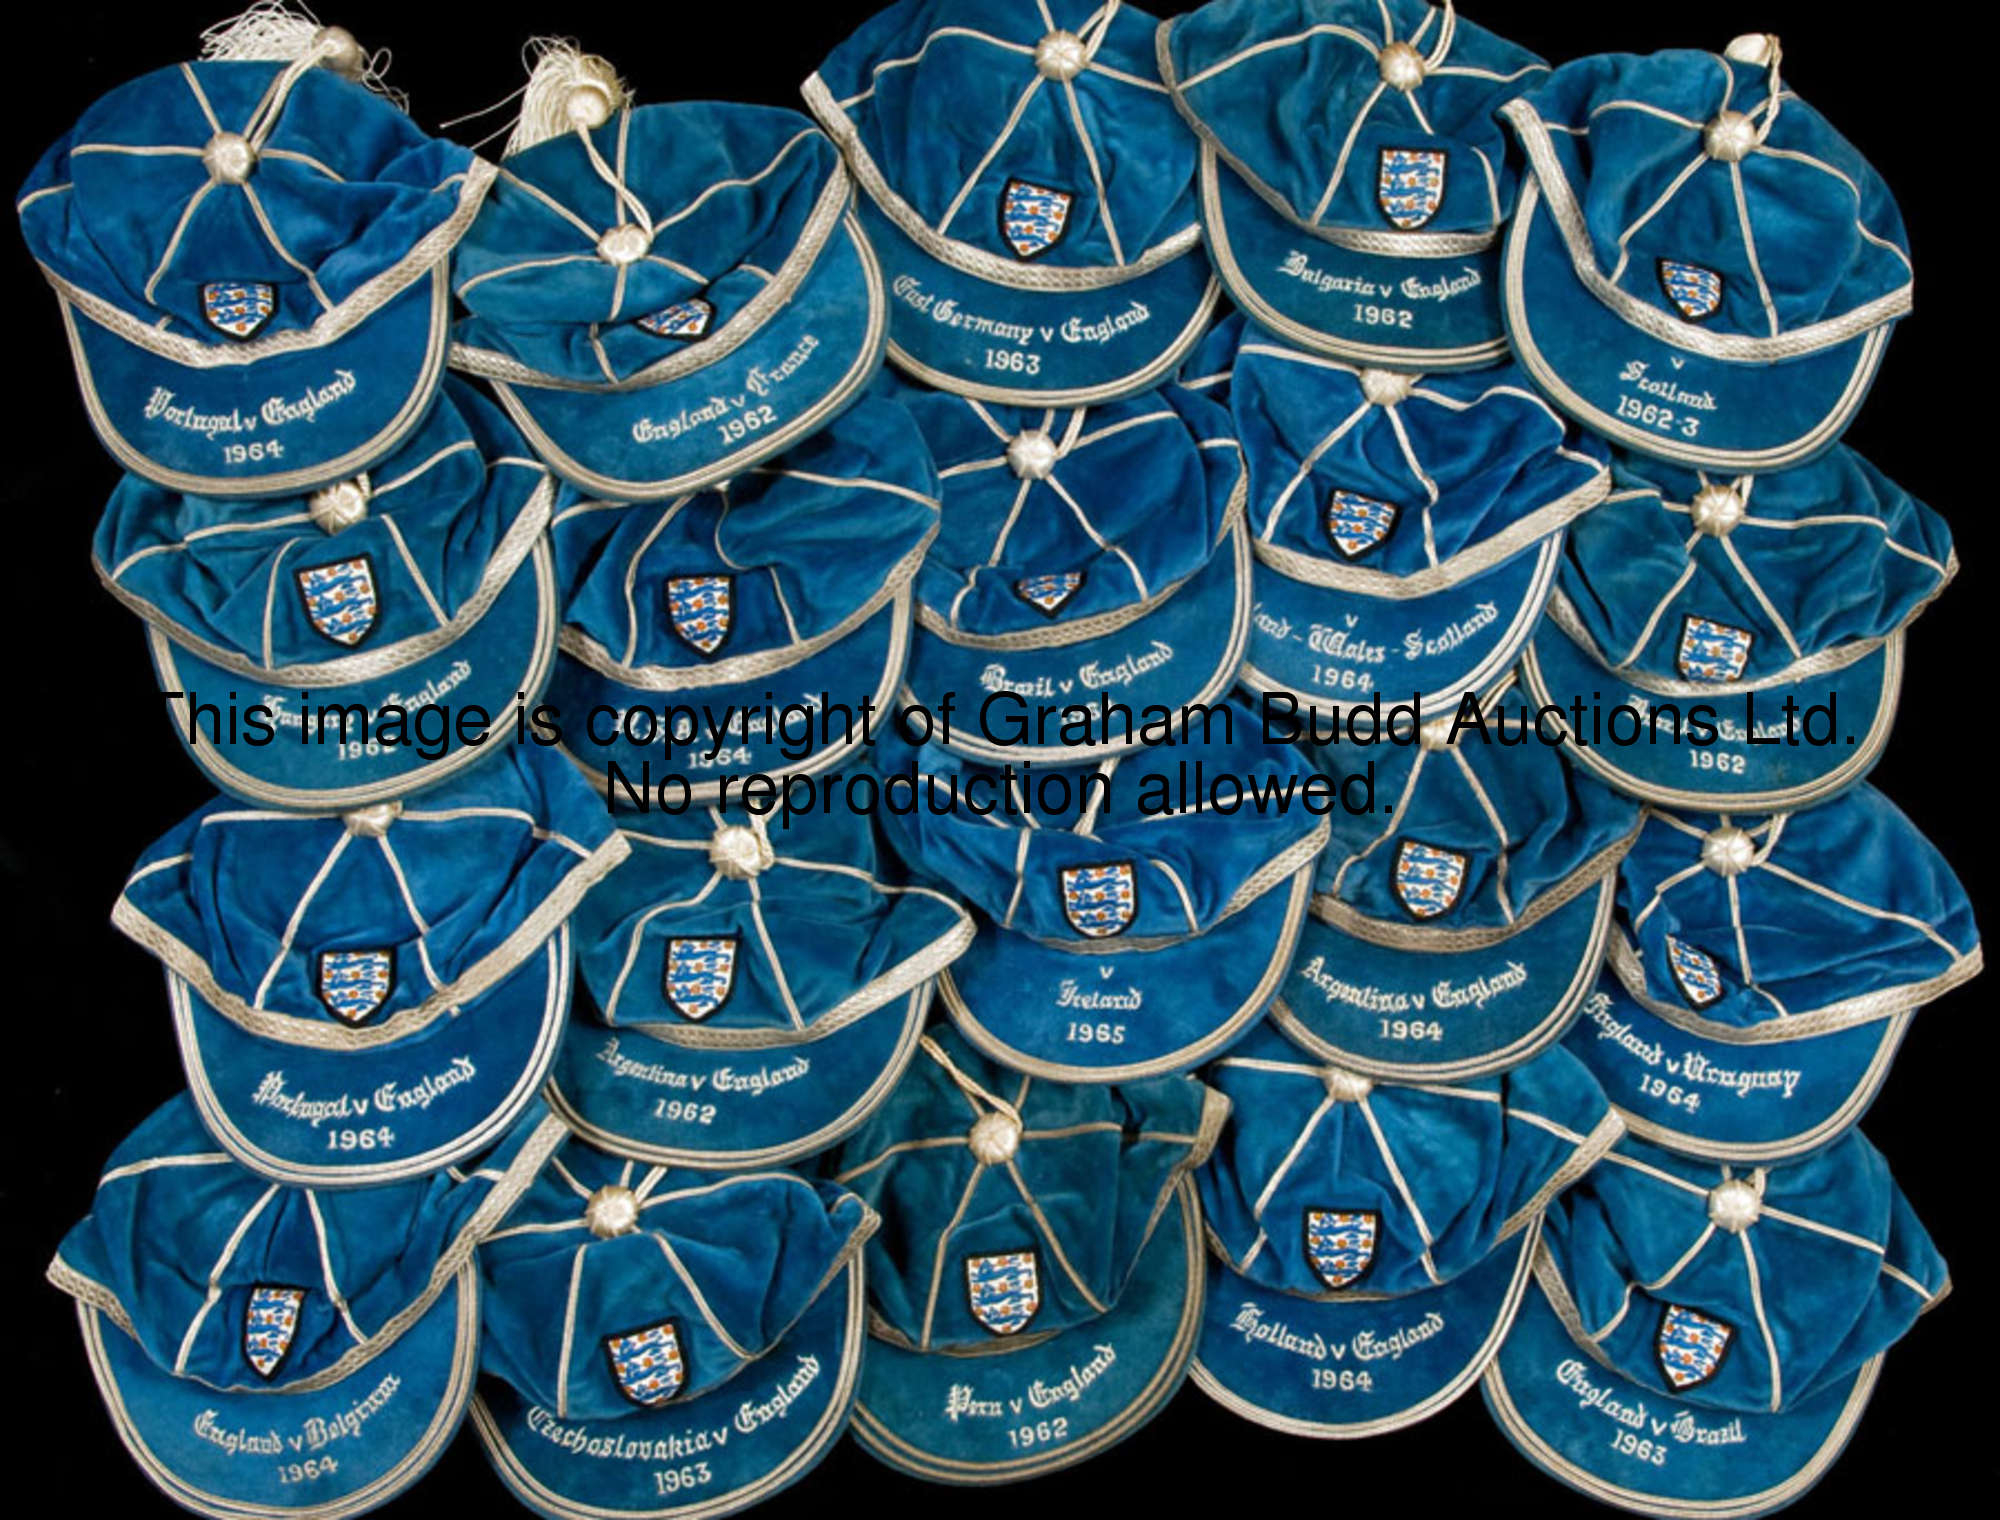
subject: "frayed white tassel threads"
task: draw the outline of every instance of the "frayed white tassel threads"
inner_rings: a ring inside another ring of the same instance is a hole
[[[202,34],[200,56],[203,60],[295,63],[308,60],[362,85],[406,111],[408,97],[385,82],[392,55],[385,49],[369,54],[345,28],[324,26],[304,6],[295,6],[287,0],[256,0],[244,13],[210,27]]]
[[[529,42],[526,57],[532,60],[529,80],[522,91],[520,113],[502,153],[505,157],[580,128],[585,133],[603,124],[631,100],[631,93],[608,60],[581,52],[575,41],[543,37]]]

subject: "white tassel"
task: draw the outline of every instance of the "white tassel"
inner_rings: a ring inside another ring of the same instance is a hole
[[[601,57],[582,53],[576,42],[567,39],[539,38],[528,43],[523,61],[530,61],[530,78],[521,92],[521,108],[502,155],[509,156],[582,127],[585,132],[603,124],[631,101],[631,92],[612,65]]]
[[[201,35],[201,60],[295,63],[318,49],[323,64],[361,84],[407,112],[407,95],[385,83],[392,56],[386,49],[367,54],[345,29],[324,27],[307,7],[283,0],[255,0],[243,14],[211,26]]]

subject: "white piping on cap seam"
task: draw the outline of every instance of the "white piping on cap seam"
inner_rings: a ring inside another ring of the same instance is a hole
[[[1020,1173],[1017,1162],[1010,1158],[1002,1165],[1040,1228],[1051,1254],[1078,1293],[1098,1315],[1108,1313],[1108,1306],[1102,1303],[1070,1261],[1044,1212]]]
[[[265,998],[273,981],[289,955],[305,915],[318,891],[355,836],[343,830],[321,863],[292,912],[282,933],[276,952],[256,990],[251,1006],[254,1010],[262,1010]]]
[[[1720,542],[1722,552],[1736,570],[1744,584],[1780,634],[1795,661],[1806,657],[1806,651],[1802,648],[1788,623],[1728,537],[1724,537]]]
[[[558,1418],[568,1418],[568,1379],[573,1350],[581,1276],[588,1247],[587,1242],[578,1246],[573,1254],[568,1290],[566,1298],[559,1358],[556,1404]]]
[[[159,282],[178,253],[180,244],[190,221],[211,190],[216,186],[212,179],[203,184],[188,201],[164,248],[159,262],[151,273],[142,289],[143,298],[151,302]]]
[[[939,1235],[933,1261],[930,1286],[916,1349],[921,1353],[929,1350],[937,1305],[941,1289],[947,1248],[952,1236],[968,1209],[979,1182],[987,1170],[986,1164],[975,1157],[973,1167],[956,1207]]]
[[[648,908],[635,923],[628,938],[628,947],[624,961],[604,1003],[603,1012],[607,1023],[615,1018],[626,983],[636,966],[646,927],[655,918],[665,913],[700,905],[724,879],[719,871],[713,871],[699,890],[689,897],[658,903]],[[642,835],[634,835],[645,842],[665,844]],[[687,847],[702,847],[693,841],[687,841]]]
[[[1693,579],[1700,566],[1690,558],[1680,574],[1656,604],[1631,646],[1623,657],[1607,668],[1614,672],[1623,673],[1638,659],[1654,636],[1661,620],[1668,608]]]
[[[934,30],[927,35],[916,53],[879,62],[870,69],[870,88],[838,102],[844,108],[860,104],[874,94],[880,75],[890,70],[911,66],[922,61],[933,43],[942,40],[966,39],[982,42],[1000,49],[1031,57],[1035,51],[1032,47],[966,26],[946,26]]]
[[[1255,43],[1174,84],[1170,80],[1170,88],[1178,92],[1189,91],[1243,62],[1269,51],[1296,46],[1318,35],[1334,36],[1357,45],[1374,57],[1379,48],[1373,39],[1354,29],[1336,24],[1313,25],[1296,33]],[[1163,53],[1173,22],[1163,22],[1160,34]]]
[[[395,881],[404,906],[417,933],[416,948],[423,971],[434,993],[443,990],[444,985],[432,962],[427,943],[430,928],[417,905],[398,856],[388,835],[384,834],[377,838],[376,843]]]
[[[1431,1254],[1434,1237],[1374,1112],[1369,1098],[1364,1095],[1356,1103],[1373,1138],[1380,1156],[1400,1197],[1409,1212],[1423,1245],[1421,1260],[1427,1275],[1433,1284],[1441,1286],[1444,1280],[1440,1275]]]
[[[204,1301],[188,1325],[176,1355],[172,1370],[176,1376],[185,1376],[187,1363],[202,1325],[221,1294],[221,1278],[250,1228],[280,1190],[280,1185],[274,1182],[264,1191],[232,1230],[208,1275]]]
[[[394,516],[386,515],[379,520],[421,595],[437,626],[441,629],[450,627],[451,618],[444,610],[428,581],[420,569]]]
[[[690,494],[677,497],[661,511],[654,524],[627,559],[623,579],[623,596],[627,617],[627,636],[619,665],[630,666],[636,654],[641,628],[635,597],[636,582],[642,560],[669,525],[694,498]]]
[[[309,1187],[301,1190],[314,1228],[325,1290],[349,1334],[357,1345],[366,1344],[367,1337],[354,1320],[349,1303],[337,1284],[330,1256],[330,1246],[324,1219],[315,1190]]]
[[[1737,1236],[1743,1254],[1755,1318],[1765,1346],[1771,1381],[1770,1413],[1781,1411],[1783,1400],[1782,1365],[1764,1305],[1760,1273],[1750,1233],[1746,1231]]]
[[[1780,335],[1782,327],[1769,287],[1762,270],[1746,200],[1740,164],[1731,162],[1728,167],[1744,248],[1773,339]]]
[[[225,1152],[205,1152],[153,1158],[112,1169],[101,1175],[95,1186],[100,1190],[108,1184],[158,1169],[171,1167],[226,1164],[233,1164],[234,1159]]]
[[[1630,241],[1643,227],[1663,210],[1701,167],[1711,161],[1705,152],[1697,152],[1683,169],[1673,177],[1658,198],[1621,232],[1617,241],[1618,259],[1607,277],[1615,283],[1622,279],[1630,258]]]
[[[753,876],[748,882],[751,918],[776,981],[782,1003],[795,1031],[807,1027],[794,999],[762,911],[760,885]]]
[[[738,1342],[717,1317],[698,1286],[665,1236],[655,1231],[651,1236],[667,1263],[669,1268],[686,1289],[697,1310],[710,1329],[732,1355],[745,1362],[754,1360],[755,1356]]]
[[[283,261],[302,275],[308,288],[321,307],[323,313],[333,311],[335,306],[321,286],[312,270],[292,254],[273,226],[253,183],[246,181],[238,187],[248,203],[258,226],[273,249]]]
[[[1957,961],[1965,956],[1929,924],[1920,919],[1888,909],[1877,908],[1809,880],[1768,860],[1761,863],[1763,869],[1804,889],[1868,917],[1895,922],[1919,932]]]
[[[982,176],[1012,135],[1029,105],[1040,91],[1044,78],[1038,71],[1022,91],[998,135],[975,166],[945,210],[935,230],[940,237],[947,235],[950,224]]]

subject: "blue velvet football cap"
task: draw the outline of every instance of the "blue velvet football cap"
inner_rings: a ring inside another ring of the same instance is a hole
[[[456,1433],[474,1387],[481,1299],[473,1250],[511,1209],[564,1132],[544,1111],[527,1118],[471,1172],[436,1171],[423,1178],[363,1189],[320,1191],[276,1185],[216,1151],[188,1098],[181,1095],[153,1114],[112,1155],[98,1183],[91,1211],[65,1238],[47,1272],[51,1283],[73,1297],[87,1357],[119,1439],[149,1479],[182,1507],[213,1517],[357,1515],[390,1500],[420,1478]]]
[[[900,0],[865,22],[802,87],[808,106],[841,149],[860,188],[857,210],[889,289],[889,358],[909,375],[939,388],[1015,405],[1084,405],[1146,390],[1168,378],[1206,326],[1221,291],[1203,254],[1194,188],[1196,145],[1160,83],[1153,52],[1154,19],[1130,4],[1089,0]]]
[[[1601,1503],[1676,1520],[1737,1520],[1778,1510],[1806,1493],[1838,1456],[1865,1410],[1888,1349],[1951,1290],[1945,1264],[1873,1146],[1858,1131],[1819,1156],[1787,1166],[1746,1171],[1685,1159],[1629,1139],[1550,1210],[1527,1301],[1482,1385],[1489,1410],[1508,1439],[1538,1468]]]
[[[574,925],[585,988],[546,1091],[552,1104],[581,1134],[609,1150],[651,1161],[719,1168],[785,1164],[824,1150],[858,1125],[886,1098],[917,1048],[937,975],[973,938],[971,916],[951,896],[905,881],[867,816],[839,807],[772,822],[733,803],[676,817],[659,813],[630,819],[624,832],[635,856],[580,906]]]
[[[947,887],[971,904],[977,929],[971,946],[940,974],[939,995],[952,1021],[971,1043],[1007,1067],[1061,1082],[1113,1082],[1186,1071],[1225,1048],[1263,1015],[1291,963],[1317,858],[1328,837],[1328,823],[1303,803],[1311,763],[1295,748],[1262,742],[1247,709],[1229,704],[1232,738],[1191,728],[1183,741],[1049,776],[1037,767],[1031,787],[1013,786],[1011,815],[978,811],[1010,796],[1006,771],[959,757],[932,743],[913,751],[892,734],[878,749],[885,774],[916,774],[919,797],[945,796],[955,787],[959,806],[891,814],[883,823],[892,843],[918,876]],[[1242,805],[1219,810],[1188,790],[1196,764],[1206,778],[1235,777]],[[1270,797],[1273,792],[1291,799],[1282,811]],[[1050,789],[1059,778],[1070,803]],[[1248,797],[1266,795],[1261,811]]]
[[[1562,1036],[1593,989],[1611,937],[1619,864],[1641,828],[1639,805],[1573,774],[1553,745],[1499,742],[1500,726],[1516,734],[1528,715],[1510,689],[1483,708],[1489,739],[1445,714],[1428,720],[1416,745],[1386,750],[1376,759],[1377,794],[1393,800],[1388,816],[1337,811],[1292,969],[1272,1010],[1272,1022],[1303,1049],[1365,1075],[1400,1081],[1446,1081],[1500,1071],[1526,1060]],[[1317,756],[1335,774],[1346,767],[1341,746],[1328,745]]]
[[[1604,446],[1569,429],[1515,366],[1417,377],[1350,365],[1273,343],[1250,328],[1230,368],[1229,400],[1250,473],[1249,525],[1256,557],[1255,602],[1244,685],[1324,705],[1424,697],[1455,705],[1462,692],[1485,693],[1511,670],[1544,608],[1560,559],[1564,529],[1609,489]]]
[[[600,784],[613,762],[629,777],[683,775],[696,802],[718,797],[717,774],[808,774],[852,757],[862,740],[860,704],[873,702],[876,726],[886,722],[909,655],[911,587],[939,521],[937,472],[908,412],[884,399],[866,396],[833,424],[786,453],[716,488],[661,504],[622,504],[565,494],[557,504],[551,537],[567,605],[550,699],[563,713],[565,751]],[[794,737],[764,719],[769,708],[803,704],[817,716]],[[733,713],[735,725],[721,741],[711,731]]]
[[[499,410],[463,382],[449,379],[420,427],[372,468],[312,492],[249,501],[182,494],[129,474],[114,493],[96,532],[93,562],[106,589],[145,621],[152,659],[176,736],[213,783],[246,801],[300,809],[355,808],[432,786],[504,747],[518,704],[533,704],[554,664],[558,610],[554,563],[546,538],[555,485]],[[484,743],[466,743],[462,717],[479,707],[492,722]],[[394,707],[408,714],[403,744],[380,742]],[[265,734],[253,734],[246,709],[265,707]]]
[[[577,901],[630,851],[589,789],[552,751],[510,744],[505,755],[416,801],[312,815],[241,808],[218,798],[146,851],[113,909],[113,923],[163,962],[189,1091],[216,1141],[242,1164],[283,1183],[336,1186],[391,1182],[429,1172],[489,1145],[531,1102],[553,1059],[568,1009],[571,971],[567,919]]]
[[[852,1427],[859,1444],[886,1464],[925,1479],[968,1486],[1011,1482],[1066,1468],[1108,1449],[1150,1421],[1180,1386],[1195,1345],[1205,1280],[1193,1170],[1210,1154],[1228,1112],[1226,1100],[1191,1077],[1166,1077],[1113,1087],[1053,1084],[994,1066],[948,1029],[934,1030],[890,1100],[831,1159],[834,1175],[882,1216],[882,1228],[868,1247],[869,1345]]]
[[[209,33],[201,60],[153,71],[102,96],[35,166],[16,202],[28,245],[58,297],[86,410],[101,441],[121,466],[173,490],[212,496],[268,496],[305,491],[369,468],[423,418],[444,370],[451,305],[448,262],[492,181],[493,168],[458,146],[425,135],[384,92],[372,59],[347,32],[262,4],[232,26]]]
[[[722,1175],[612,1157],[571,1134],[555,1151],[508,1221],[482,1243],[483,1325],[479,1385],[470,1416],[489,1460],[511,1493],[536,1512],[563,1520],[724,1516],[772,1495],[813,1469],[847,1425],[865,1340],[864,1246],[879,1224],[871,1209],[851,1193],[790,1171],[764,1170]]]
[[[1826,1145],[1855,1123],[1879,1091],[1915,1011],[1980,972],[1984,959],[1970,901],[1943,857],[1885,797],[1866,784],[1822,808],[1765,817],[1652,814],[1621,868],[1619,917],[1601,984],[1565,1043],[1595,1072],[1635,1133],[1659,1144],[1719,1161],[1776,1162]]]
[[[451,364],[485,378],[552,468],[585,491],[618,499],[653,500],[712,485],[802,440],[854,400],[879,365],[888,318],[882,276],[854,215],[852,182],[834,146],[798,112],[751,105],[693,102],[637,106],[609,63],[559,44],[544,48],[492,195],[458,251],[454,288],[470,314],[455,327]]]
[[[1857,454],[1838,446],[1809,464],[1765,476],[1718,477],[1628,455],[1614,462],[1614,489],[1603,505],[1572,529],[1546,619],[1525,654],[1522,673],[1538,700],[1563,707],[1673,708],[1682,715],[1681,735],[1666,712],[1628,744],[1589,741],[1570,746],[1572,758],[1606,783],[1657,804],[1698,810],[1795,808],[1820,804],[1859,780],[1878,760],[1893,728],[1903,670],[1905,629],[1956,574],[1958,563],[1945,522]],[[1712,745],[1691,744],[1685,723],[1703,705],[1718,736]],[[1809,710],[1831,706],[1833,716],[1808,721]]]
[[[1066,763],[1080,759],[1084,743],[998,743],[978,722],[980,704],[1019,697],[1019,712],[1055,703],[1095,710],[1102,700],[1139,709],[1216,702],[1229,690],[1243,658],[1251,605],[1250,549],[1243,522],[1247,479],[1225,409],[1173,384],[1129,399],[1063,411],[1010,407],[897,382],[890,393],[912,412],[939,468],[943,492],[939,533],[916,580],[916,619],[907,682],[910,697],[934,709],[950,694],[961,713],[948,742],[982,759]],[[1091,721],[1092,754],[1120,753],[1135,744]]]
[[[1536,56],[1458,16],[1450,0],[1439,7],[1415,0],[1220,0],[1160,25],[1158,63],[1175,103],[1201,140],[1200,195],[1208,252],[1233,300],[1267,331],[1300,347],[1362,363],[1428,371],[1487,365],[1507,356],[1499,299],[1499,243],[1519,185],[1518,159],[1496,114],[1500,104],[1541,81],[1549,67]]]
[[[1468,1390],[1498,1347],[1521,1300],[1544,1205],[1585,1173],[1624,1131],[1582,1066],[1558,1048],[1503,1074],[1447,1085],[1379,1085],[1349,1068],[1322,1063],[1267,1029],[1257,1031],[1205,1074],[1230,1099],[1232,1117],[1210,1162],[1197,1173],[1209,1245],[1223,1267],[1211,1284],[1192,1379],[1212,1398],[1246,1419],[1290,1434],[1338,1440],[1373,1435],[1420,1422]]]
[[[1911,309],[1911,268],[1901,216],[1886,185],[1859,152],[1781,78],[1778,38],[1750,34],[1717,53],[1687,50],[1580,58],[1501,108],[1526,154],[1528,169],[1503,251],[1503,309],[1516,357],[1561,408],[1615,443],[1691,467],[1740,472],[1779,470],[1813,457],[1837,440],[1866,396],[1896,320]]]

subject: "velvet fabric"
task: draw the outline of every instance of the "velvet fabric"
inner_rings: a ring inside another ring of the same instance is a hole
[[[61,302],[88,415],[118,463],[174,489],[210,495],[263,496],[309,488],[371,466],[423,417],[442,374],[450,303],[445,266],[489,183],[491,170],[458,145],[428,136],[387,100],[321,66],[304,70],[279,97],[244,181],[213,180],[201,154],[218,132],[246,133],[287,66],[272,62],[197,62],[158,70],[120,86],[98,100],[37,164],[17,197],[24,236]],[[227,287],[251,292],[253,303],[239,310],[215,299]]]
[[[1154,19],[1133,6],[1098,7],[1087,0],[1053,0],[1038,9],[996,0],[904,0],[877,13],[831,54],[804,87],[808,104],[846,156],[861,186],[860,217],[890,290],[889,359],[918,379],[965,394],[1024,405],[1083,404],[1141,391],[1164,380],[1200,335],[1220,291],[1200,250],[1194,189],[1195,141],[1161,89],[1153,52]],[[1046,38],[1058,53],[1037,59]]]
[[[1628,1141],[1550,1211],[1535,1288],[1484,1384],[1488,1406],[1511,1441],[1542,1470],[1599,1500],[1647,1514],[1749,1516],[1779,1508],[1809,1489],[1837,1456],[1866,1405],[1883,1353],[1950,1290],[1945,1265],[1875,1149],[1857,1131],[1811,1161],[1744,1174]]]
[[[456,289],[469,314],[454,329],[454,366],[486,377],[552,468],[583,490],[624,499],[660,499],[713,485],[804,439],[856,398],[880,362],[887,300],[879,271],[853,218],[851,185],[832,144],[797,112],[752,105],[687,102],[625,108],[590,133],[590,150],[573,130],[510,155],[494,192],[467,236],[455,272]],[[643,255],[624,263],[600,251],[600,241],[617,228],[640,237]]]
[[[1418,0],[1222,0],[1162,24],[1157,47],[1175,103],[1201,139],[1202,212],[1210,255],[1237,305],[1278,338],[1326,355],[1425,371],[1486,365],[1506,354],[1499,304],[1499,243],[1518,188],[1520,157],[1495,114],[1501,104],[1540,82],[1549,69],[1540,59],[1461,16]],[[1409,89],[1385,86],[1383,59],[1413,48],[1423,66]]]
[[[1619,916],[1604,981],[1568,1044],[1591,1067],[1637,1131],[1662,1144],[1717,1160],[1775,1161],[1826,1145],[1852,1125],[1878,1091],[1911,1013],[1982,970],[1983,954],[1970,902],[1944,858],[1884,796],[1866,784],[1824,807],[1774,818],[1652,815],[1620,871]],[[1748,864],[1734,875],[1708,864],[1728,828],[1743,829]]]
[[[1293,953],[1315,858],[1324,844],[1328,825],[1303,804],[1308,763],[1297,751],[1259,739],[1250,712],[1233,703],[1216,709],[1230,724],[1180,731],[1176,744],[1148,747],[1098,767],[1070,767],[1056,779],[1037,769],[1033,791],[1014,795],[1015,815],[917,811],[884,819],[890,842],[921,877],[949,888],[971,903],[978,929],[970,949],[941,976],[940,993],[959,1030],[990,1056],[1024,1071],[1061,1081],[1116,1081],[1186,1070],[1223,1048],[1264,1012]],[[887,774],[915,774],[920,797],[957,793],[980,808],[1008,798],[1003,773],[930,744],[914,750],[891,735],[877,753]],[[1220,810],[1194,791],[1198,764],[1205,784],[1226,777],[1220,796],[1237,804]],[[1246,800],[1275,790],[1292,798],[1288,809]],[[1051,780],[1064,781],[1071,806],[1057,810]]]
[[[914,415],[942,474],[941,528],[916,581],[917,609],[908,683],[914,696],[934,707],[948,693],[964,708],[1007,692],[1094,709],[1101,700],[1174,709],[1220,698],[1237,672],[1247,631],[1250,601],[1242,458],[1223,408],[1171,384],[1141,397],[1051,415],[1047,409],[1007,407],[891,381],[883,389]],[[1081,758],[1077,744],[996,745],[975,723],[960,722],[950,742],[984,758],[1068,762]],[[1107,755],[1133,746],[1101,732],[1093,718],[1089,733]]]
[[[113,912],[114,923],[164,962],[189,1085],[215,1138],[245,1165],[283,1181],[343,1185],[396,1180],[436,1169],[488,1144],[526,1106],[548,1068],[568,1005],[569,967],[565,923],[576,902],[629,851],[588,789],[553,751],[507,744],[501,756],[420,800],[350,814],[288,815],[211,803],[146,851]]]
[[[1523,672],[1539,699],[1568,709],[1576,702],[1712,709],[1716,744],[1675,743],[1673,724],[1641,733],[1637,744],[1588,744],[1571,753],[1602,780],[1650,801],[1687,809],[1802,807],[1830,799],[1862,778],[1880,755],[1893,725],[1903,670],[1905,628],[1955,576],[1957,561],[1945,521],[1853,451],[1840,445],[1809,464],[1767,475],[1725,478],[1626,454],[1614,464],[1614,492],[1568,537],[1550,619],[1535,635]],[[1789,700],[1797,712],[1831,703],[1839,722],[1816,733],[1782,711]],[[1696,640],[1719,634],[1738,656],[1718,665]]]
[[[1911,270],[1902,218],[1880,175],[1767,61],[1680,49],[1648,55],[1603,55],[1570,62],[1502,110],[1527,155],[1530,170],[1503,253],[1503,308],[1516,355],[1555,401],[1592,429],[1627,447],[1689,466],[1732,471],[1777,470],[1806,460],[1834,443],[1867,393],[1895,320],[1908,311]],[[1708,128],[1717,124],[1736,144],[1712,155]]]
[[[1276,344],[1249,328],[1230,368],[1229,400],[1250,475],[1249,525],[1258,562],[1246,683],[1324,705],[1404,700],[1421,691],[1436,708],[1492,686],[1511,668],[1540,615],[1554,579],[1564,527],[1600,499],[1609,483],[1606,450],[1548,409],[1515,366],[1400,380]]]
[[[394,1185],[330,1192],[278,1187],[218,1153],[184,1095],[157,1111],[112,1154],[87,1216],[66,1235],[48,1275],[74,1298],[94,1373],[121,1438],[147,1475],[176,1502],[208,1515],[359,1513],[391,1498],[419,1477],[455,1432],[470,1393],[477,1355],[478,1291],[472,1248],[511,1208],[558,1136],[544,1111],[522,1124],[469,1175],[440,1172]]]
[[[853,1193],[779,1169],[725,1176],[641,1165],[598,1151],[572,1135],[557,1150],[506,1226],[489,1237],[478,1258],[484,1293],[480,1389],[472,1416],[486,1454],[509,1489],[534,1510],[555,1515],[721,1513],[766,1498],[811,1469],[844,1428],[861,1350],[862,1250],[878,1220]],[[686,1471],[665,1489],[655,1473]],[[651,1349],[631,1348],[633,1337],[651,1337]]]
[[[247,501],[183,494],[129,475],[114,493],[96,532],[92,562],[108,590],[145,621],[161,688],[183,694],[165,706],[179,740],[216,784],[249,800],[306,808],[362,805],[423,789],[481,759],[493,748],[462,744],[456,725],[436,744],[369,744],[357,726],[344,744],[336,721],[319,722],[319,709],[359,704],[375,723],[386,704],[421,707],[423,693],[503,719],[523,692],[533,704],[554,658],[557,597],[543,534],[552,510],[553,486],[504,415],[465,383],[450,379],[425,420],[397,449],[343,490],[361,504],[352,520],[333,514],[317,492]],[[275,736],[260,744],[247,723],[228,721],[232,706],[265,705]],[[314,587],[357,561],[363,567],[344,601]]]
[[[944,893],[912,884],[879,843],[873,819],[843,808],[770,824],[733,804],[694,815],[632,817],[624,832],[636,856],[581,905],[574,925],[588,1002],[579,1004],[548,1087],[550,1100],[578,1129],[624,1155],[717,1168],[784,1163],[822,1151],[861,1122],[889,1092],[917,1047],[935,976],[973,937],[970,914]],[[745,830],[767,839],[773,859],[752,875],[737,877],[718,869],[714,855]]]
[[[984,1059],[952,1031],[935,1030],[890,1099],[832,1158],[834,1175],[881,1213],[883,1226],[868,1248],[871,1343],[855,1417],[856,1436],[873,1455],[907,1471],[948,1482],[991,1483],[1036,1475],[1083,1460],[1139,1429],[1178,1387],[1192,1349],[1203,1284],[1192,1170],[1208,1156],[1227,1112],[1226,1101],[1190,1077],[1170,1077],[1112,1087],[1063,1085],[1019,1076]],[[1023,1449],[1004,1401],[1035,1389],[1049,1431]],[[982,1267],[996,1257],[1012,1263],[1014,1294],[1006,1320],[985,1306]]]
[[[635,778],[650,761],[655,782],[668,773],[687,774],[699,801],[717,795],[704,769],[776,775],[833,764],[860,740],[859,704],[872,698],[881,724],[907,658],[911,582],[938,527],[938,477],[915,424],[901,408],[869,396],[821,434],[727,486],[675,503],[630,505],[566,494],[558,504],[552,535],[567,608],[551,698],[564,715],[565,749],[595,778],[613,761]],[[716,758],[712,734],[691,743],[686,719],[670,724],[661,715],[670,707],[721,714],[773,704],[843,705],[854,713],[853,726],[814,723],[805,755],[784,755],[785,734],[760,721],[734,730]]]
[[[1454,714],[1438,714],[1424,742],[1376,753],[1376,788],[1395,808],[1391,817],[1337,812],[1298,952],[1272,1017],[1290,1038],[1317,1055],[1378,1078],[1444,1080],[1499,1071],[1525,1060],[1562,1035],[1592,989],[1609,937],[1619,861],[1639,830],[1639,806],[1571,773],[1558,750],[1533,739],[1505,745],[1500,732],[1520,737],[1527,712],[1511,692],[1483,710],[1491,738],[1468,726],[1453,740]],[[1353,752],[1342,744],[1319,747],[1317,761],[1334,776],[1345,772]],[[1432,864],[1448,873],[1449,891],[1432,892]]]

